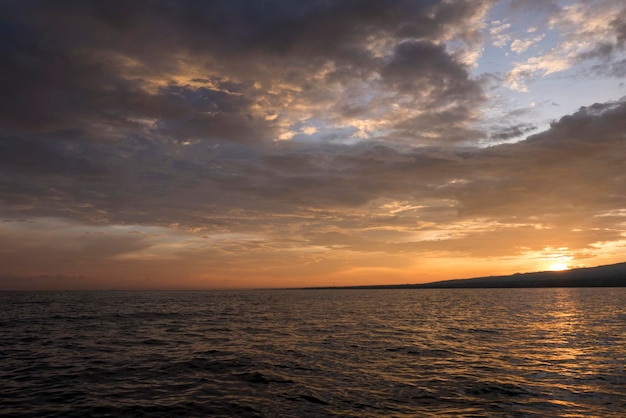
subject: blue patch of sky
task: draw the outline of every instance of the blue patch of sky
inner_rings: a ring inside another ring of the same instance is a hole
[[[480,78],[487,74],[492,75],[496,81],[491,83],[488,88],[491,98],[485,109],[485,116],[479,124],[480,128],[490,133],[494,133],[507,125],[511,126],[522,123],[532,124],[538,128],[535,132],[547,129],[551,120],[555,120],[585,104],[585,100],[593,96],[574,93],[576,88],[572,89],[572,70],[543,76],[542,70],[521,81],[528,87],[526,92],[513,90],[506,84],[505,75],[518,64],[526,63],[529,58],[543,55],[559,45],[563,40],[560,33],[554,28],[548,28],[549,10],[541,7],[511,8],[512,1],[501,1],[492,7],[486,17],[486,26],[483,33],[484,39],[483,52],[472,72],[473,77]],[[499,46],[493,44],[496,40],[490,34],[491,29],[505,24],[510,25],[499,33],[507,39]],[[511,49],[515,40],[525,41],[532,40],[531,44],[523,51],[516,52]],[[597,80],[579,88],[592,94],[594,86],[598,87],[602,84]],[[524,140],[524,136],[505,141],[510,142]]]

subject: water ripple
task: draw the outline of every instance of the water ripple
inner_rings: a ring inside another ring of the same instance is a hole
[[[503,417],[584,416],[623,417],[626,410],[624,391],[626,384],[626,289],[444,289],[436,290],[363,290],[208,292],[66,292],[0,293],[3,315],[0,321],[0,409],[2,416],[237,416],[248,417],[281,416],[430,416]]]

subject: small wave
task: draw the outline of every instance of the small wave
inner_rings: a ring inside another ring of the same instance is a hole
[[[293,380],[276,377],[269,376],[264,374],[260,372],[244,372],[246,373],[241,373],[235,376],[247,382],[255,384],[261,384],[266,385],[272,383],[286,384],[295,382]]]
[[[301,395],[298,397],[309,402],[322,405],[329,405],[328,403],[314,396],[308,395]]]
[[[610,299],[600,290],[576,293],[575,311],[563,325],[543,321],[558,314],[550,289],[523,299],[504,291],[492,293],[453,290],[420,292],[282,291],[214,293],[77,293],[20,295],[11,303],[3,304],[4,326],[0,328],[0,409],[5,416],[104,416],[238,416],[242,417],[285,416],[596,416],[622,418],[626,405],[623,394],[626,381],[623,371],[626,306],[626,291],[612,289]]]

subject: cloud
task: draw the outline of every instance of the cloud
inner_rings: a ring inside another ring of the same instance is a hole
[[[527,91],[526,85],[534,79],[570,69],[576,65],[591,63],[598,60],[602,60],[604,66],[598,69],[609,67],[616,68],[615,63],[624,59],[624,16],[626,9],[622,3],[600,0],[596,1],[568,4],[550,11],[549,26],[562,39],[546,52],[531,56],[524,62],[517,63],[505,76],[508,86],[514,90]],[[515,52],[520,53],[525,51],[533,44],[540,41],[540,37],[523,40],[516,40],[511,45],[511,49]],[[610,70],[604,74],[619,74],[618,71]]]
[[[523,39],[525,40],[516,39],[511,43],[510,47],[513,52],[520,54],[526,51],[531,47],[542,40],[546,36],[542,34],[531,38]]]
[[[6,33],[3,39],[8,65],[3,68],[4,96],[0,124],[6,130],[37,135],[71,135],[78,140],[126,140],[138,136],[171,141],[205,140],[257,143],[293,138],[304,120],[321,122],[331,132],[353,127],[361,138],[377,137],[416,115],[415,104],[424,111],[435,99],[440,107],[460,100],[470,107],[480,100],[480,86],[468,78],[465,61],[480,45],[480,21],[489,2],[460,1],[453,3],[394,1],[329,3],[321,1],[311,2],[304,8],[278,1],[197,3],[184,1],[174,3],[68,2],[52,5],[41,1],[8,7]],[[431,99],[420,90],[401,90],[406,83],[423,86],[437,77],[452,85]],[[455,47],[449,51],[441,44],[456,41]],[[399,60],[414,67],[399,70]],[[387,73],[387,80],[381,83],[380,74]]]
[[[518,217],[534,223],[558,213],[565,217],[584,213],[593,214],[614,209],[625,202],[620,201],[622,142],[626,105],[620,102],[590,106],[555,122],[551,128],[522,142],[483,149],[463,148],[404,149],[382,145],[328,145],[322,148],[293,144],[248,152],[239,147],[210,149],[202,143],[187,145],[153,145],[126,149],[126,157],[103,154],[104,169],[96,175],[57,171],[54,165],[44,172],[32,171],[17,165],[11,173],[25,184],[18,193],[5,193],[5,209],[14,206],[15,213],[43,216],[67,215],[94,222],[144,222],[166,226],[174,223],[217,230],[241,223],[246,231],[246,220],[273,214],[284,216],[307,217],[315,210],[333,217],[340,216],[333,211],[341,209],[349,217],[361,211],[365,214],[392,201],[406,201],[420,208],[416,214],[433,222],[448,222],[452,212],[462,217]],[[496,134],[499,139],[508,139],[532,130],[533,126],[517,125]],[[74,154],[98,154],[98,149],[75,147],[66,151],[70,160]],[[429,215],[428,208],[439,208]],[[584,173],[596,173],[592,179]],[[380,219],[387,223],[388,214]]]
[[[493,45],[500,48],[505,46],[509,41],[510,43],[511,36],[508,32],[512,24],[508,23],[505,23],[497,20],[491,22],[491,27],[489,33],[491,37]]]
[[[349,160],[352,149],[341,144],[365,140],[373,142],[358,149],[369,149],[379,143],[448,144],[475,139],[483,134],[472,127],[484,98],[479,83],[471,78],[461,56],[480,43],[480,22],[489,3],[475,2],[312,2],[305,8],[278,1],[197,3],[193,2],[69,2],[54,4],[39,2],[16,3],[7,8],[2,43],[8,65],[3,66],[0,122],[3,204],[8,212],[28,211],[32,216],[70,216],[89,222],[154,222],[163,225],[186,209],[186,223],[220,223],[204,216],[219,207],[250,207],[282,197],[282,190],[298,190],[293,206],[340,200],[349,206],[369,201],[366,192],[350,187],[350,179],[336,181],[325,165]],[[282,173],[263,165],[275,155],[306,155],[309,144],[276,145],[278,139],[302,140],[302,133],[331,143],[311,167],[312,172]],[[446,41],[458,42],[452,52],[443,45]],[[247,202],[247,195],[261,195],[261,201]],[[171,202],[162,207],[162,198]]]
[[[623,177],[619,172],[621,165],[616,157],[623,151],[623,117],[626,113],[626,104],[622,102],[599,104],[584,108],[553,123],[550,129],[519,143],[494,147],[487,150],[485,156],[494,161],[501,159],[507,162],[495,176],[478,181],[485,194],[475,195],[473,200],[467,202],[466,210],[482,212],[492,210],[502,213],[503,207],[508,207],[512,214],[540,220],[544,215],[547,220],[558,214],[564,224],[570,216],[580,222],[585,222],[585,213],[589,216],[609,210],[623,204],[620,189]],[[532,166],[532,173],[522,173]],[[584,173],[594,173],[592,179]]]
[[[99,269],[118,273],[144,271],[163,278],[182,270],[189,276],[227,279],[234,275],[291,278],[302,265],[319,274],[414,265],[419,258],[485,256],[494,244],[502,258],[567,246],[580,257],[621,239],[624,169],[622,160],[626,114],[624,101],[591,105],[561,119],[544,131],[526,138],[539,124],[511,114],[483,129],[487,99],[484,82],[473,75],[489,2],[470,1],[442,2],[382,1],[308,2],[306,6],[282,1],[72,2],[15,2],[6,7],[0,40],[6,63],[0,71],[0,178],[0,216],[25,222],[0,224],[1,256],[6,271],[19,277],[57,271],[65,277],[78,277],[89,264],[92,277]],[[509,84],[521,90],[536,75],[563,70],[578,62],[608,59],[605,70],[618,75],[624,37],[623,19],[610,7],[597,9],[588,22],[576,17],[585,10],[569,9],[553,19],[554,28],[564,34],[561,54],[555,49],[519,64],[506,76]],[[510,43],[508,22],[500,21],[491,24],[492,42]],[[534,52],[522,37],[509,46],[521,53]],[[579,48],[573,33],[583,26],[589,43]],[[505,238],[520,235],[519,245]],[[478,147],[489,138],[492,147]],[[600,27],[601,17],[612,23]]]
[[[490,139],[498,142],[507,141],[512,139],[521,137],[524,135],[537,129],[537,127],[529,123],[522,123],[511,126],[505,128],[494,133],[490,134]]]
[[[385,84],[399,91],[415,94],[419,91],[423,91],[435,86],[444,86],[432,95],[425,96],[423,100],[433,100],[435,103],[440,100],[448,101],[454,98],[464,98],[476,92],[480,95],[479,86],[469,79],[469,73],[450,56],[446,52],[443,46],[425,42],[404,42],[397,45],[389,63],[384,66],[381,74]],[[433,104],[426,102],[425,106]]]
[[[286,143],[247,153],[239,146],[209,148],[207,143],[130,147],[124,159],[109,156],[101,160],[107,169],[95,176],[58,171],[52,166],[41,172],[14,165],[9,178],[21,178],[19,201],[11,202],[12,194],[3,192],[3,211],[7,219],[25,219],[0,224],[3,245],[0,257],[6,272],[21,277],[32,277],[52,271],[70,277],[85,273],[94,284],[101,271],[118,278],[136,271],[166,286],[168,275],[176,274],[199,280],[211,271],[211,283],[237,276],[272,277],[293,277],[295,266],[310,266],[309,274],[333,274],[359,266],[370,268],[393,266],[410,269],[414,259],[426,260],[438,257],[479,258],[551,257],[552,248],[567,247],[566,255],[579,262],[602,253],[620,252],[625,221],[624,169],[626,102],[595,104],[555,121],[549,129],[522,141],[485,148],[440,147],[410,148],[380,144],[328,145],[312,147],[306,144]],[[532,129],[528,126],[514,126],[503,132],[505,136]],[[82,147],[64,148],[65,153],[87,155]],[[136,282],[120,282],[117,287],[142,286]],[[185,286],[200,286],[190,279]]]
[[[85,229],[77,226],[72,222],[49,218],[45,219],[16,222],[4,222],[1,227],[2,233],[0,238],[4,249],[0,255],[3,265],[7,271],[18,271],[22,269],[31,269],[35,272],[42,273],[62,269],[66,264],[79,265],[89,263],[99,262],[122,254],[147,248],[149,244],[145,238],[139,235],[130,235],[95,227]]]

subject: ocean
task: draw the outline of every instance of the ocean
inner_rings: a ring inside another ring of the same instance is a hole
[[[243,417],[430,417],[626,417],[626,288],[558,288],[554,289],[419,289],[192,291],[0,292],[0,415],[4,417],[230,416]]]

